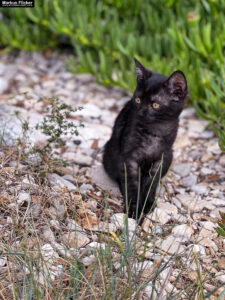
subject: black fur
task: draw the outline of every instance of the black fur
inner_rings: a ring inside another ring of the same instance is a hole
[[[133,96],[126,104],[118,116],[115,122],[111,138],[106,144],[104,149],[103,162],[104,167],[109,176],[119,184],[120,190],[125,199],[126,192],[125,187],[125,165],[126,169],[127,190],[129,209],[129,216],[140,216],[141,212],[148,213],[154,202],[156,190],[160,177],[160,168],[162,177],[166,174],[172,161],[172,146],[175,140],[177,133],[179,120],[179,116],[184,106],[188,94],[186,78],[181,71],[176,71],[169,77],[164,76],[150,71],[144,67],[135,59],[137,74],[137,86]],[[139,205],[137,210],[138,188],[140,182],[140,190]],[[163,158],[162,168],[159,166]],[[139,171],[140,170],[141,177],[139,180]],[[151,185],[150,193],[148,192]],[[156,105],[160,105],[158,109]],[[146,205],[144,205],[146,199]]]

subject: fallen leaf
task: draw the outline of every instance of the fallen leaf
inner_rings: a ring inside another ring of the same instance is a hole
[[[50,77],[46,75],[42,77],[42,80],[45,81],[50,81],[56,79],[54,77]],[[50,99],[51,102],[49,103],[53,103],[52,102]]]
[[[191,281],[195,282],[197,279],[197,273],[195,271],[191,271],[193,272],[188,273],[188,277]]]
[[[81,218],[86,218],[88,215],[95,216],[95,215],[90,209],[86,209],[85,207],[83,208],[77,209],[76,211],[79,215]]]
[[[85,278],[89,279],[88,280],[93,277],[93,276],[95,269],[95,264],[92,264],[88,266],[85,270]]]
[[[3,225],[7,225],[8,224],[6,220],[2,218],[0,220],[0,224]]]
[[[201,219],[203,222],[205,220],[210,221],[214,223],[218,223],[220,221],[216,218],[215,218],[207,216],[202,216]]]
[[[97,149],[98,147],[98,139],[95,139],[92,144],[91,147],[93,149]]]
[[[218,265],[221,270],[225,270],[225,257],[223,257],[218,260]]]
[[[60,150],[61,154],[65,153],[68,149],[68,147],[62,147]]]
[[[6,100],[8,95],[7,94],[4,94],[0,95],[0,100]]]
[[[38,196],[32,196],[32,202],[36,202],[40,199],[39,198]]]
[[[219,211],[219,213],[221,217],[222,221],[221,219],[220,223],[225,224],[225,213],[221,211]]]
[[[45,57],[48,58],[52,56],[53,50],[51,49],[49,49],[45,51],[44,54]]]
[[[82,198],[81,194],[76,194],[72,195],[72,199],[76,202],[74,203],[81,203],[79,202],[83,199]]]
[[[99,221],[97,217],[98,216],[89,215],[87,216],[82,220],[81,221],[82,227],[84,227],[86,229],[96,229],[96,227],[99,223]]]
[[[92,198],[96,200],[102,201],[104,198],[102,196],[98,196],[92,193],[88,192],[86,194]]]
[[[0,169],[0,173],[4,173],[11,172],[14,170],[10,167],[11,168],[5,168],[1,170]]]
[[[220,174],[211,174],[213,175],[209,175],[207,178],[208,181],[212,181],[216,180],[220,178]]]
[[[45,163],[48,163],[49,159],[48,154],[44,154],[43,159]]]
[[[25,106],[24,101],[17,101],[16,104],[17,107],[21,107],[24,108]]]
[[[42,101],[44,105],[44,106],[51,105],[53,101],[53,100],[47,98],[43,98],[45,99],[42,99]],[[44,77],[42,78],[46,78],[48,77]]]

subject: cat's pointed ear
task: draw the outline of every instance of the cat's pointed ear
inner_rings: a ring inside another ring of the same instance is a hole
[[[142,82],[148,78],[152,75],[152,72],[144,67],[135,57],[134,60],[136,66],[137,82],[137,83],[141,83]]]
[[[172,74],[168,79],[166,82],[166,85],[171,95],[172,94],[173,94],[179,97],[185,97],[187,94],[187,81],[185,76],[182,71],[178,71],[180,70],[173,72]]]

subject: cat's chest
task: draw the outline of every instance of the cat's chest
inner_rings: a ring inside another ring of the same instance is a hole
[[[144,135],[140,137],[139,138],[136,145],[136,156],[139,161],[143,160],[156,160],[160,159],[165,148],[165,143],[163,138],[162,137],[154,136],[144,136]]]
[[[140,146],[138,150],[142,155],[146,156],[146,158],[149,156],[157,155],[160,150],[161,152],[161,149],[164,143],[163,142],[162,138],[154,136],[155,137],[151,136],[150,137],[146,137],[140,140]]]

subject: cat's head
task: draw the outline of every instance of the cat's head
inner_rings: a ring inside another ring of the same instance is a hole
[[[134,103],[138,115],[145,121],[153,122],[156,120],[168,120],[178,118],[185,104],[185,100],[187,99],[188,95],[187,81],[183,72],[178,70],[172,73],[169,77],[155,73],[147,69],[138,61],[135,59],[137,78],[137,86],[132,99]]]

